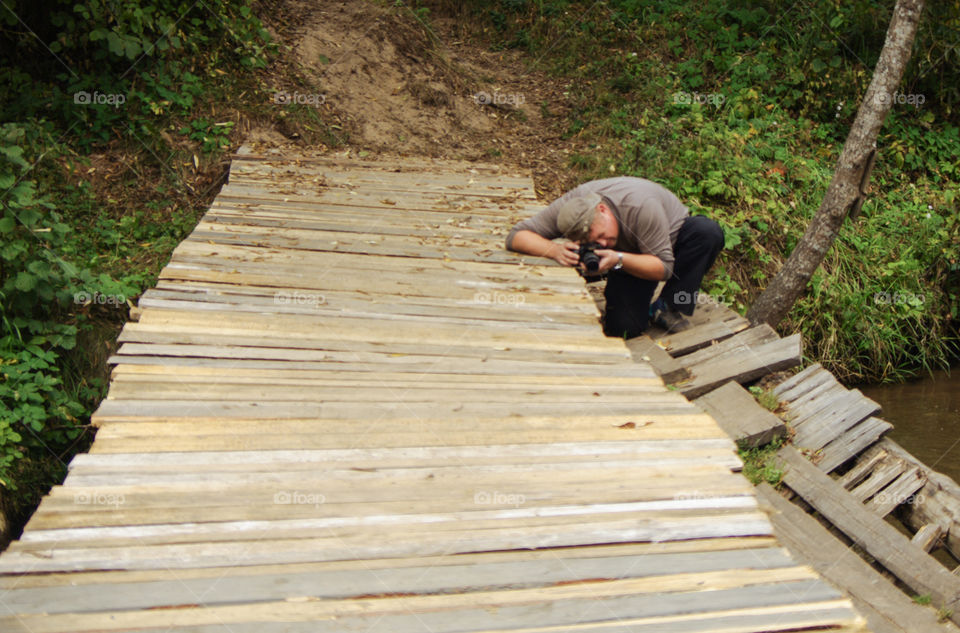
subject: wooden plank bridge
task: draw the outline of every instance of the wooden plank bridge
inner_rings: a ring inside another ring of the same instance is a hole
[[[865,630],[849,601],[779,546],[751,485],[740,475],[734,444],[711,417],[664,384],[648,364],[633,362],[624,342],[603,337],[593,303],[576,272],[504,253],[501,240],[512,223],[538,209],[530,179],[493,166],[407,159],[356,160],[343,157],[257,155],[248,150],[235,158],[228,185],[140,303],[139,319],[125,326],[108,397],[93,418],[99,432],[91,451],[74,459],[67,480],[45,499],[23,534],[0,558],[0,630],[32,633],[125,631],[256,632],[626,632]]]

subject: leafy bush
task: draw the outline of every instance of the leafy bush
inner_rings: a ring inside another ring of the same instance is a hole
[[[228,145],[233,122],[222,123],[195,116],[195,110],[228,75],[226,69],[263,69],[271,45],[267,34],[246,0],[217,0],[199,3],[176,0],[155,0],[145,3],[128,0],[12,0],[0,6],[0,49],[12,63],[0,70],[0,131],[0,418],[0,484],[11,487],[20,457],[54,456],[54,468],[83,431],[92,408],[103,394],[104,384],[90,375],[96,351],[77,348],[80,341],[93,337],[105,318],[115,319],[154,273],[140,264],[144,247],[169,252],[195,221],[192,210],[166,211],[176,205],[163,192],[183,189],[169,163],[170,130],[180,129],[170,121],[187,121],[184,138],[205,153],[222,152]],[[129,212],[112,209],[117,201],[94,190],[81,174],[94,172],[82,155],[112,145],[130,147],[157,160],[156,198],[141,201],[142,208]],[[30,480],[44,478],[29,466]]]
[[[23,126],[7,124],[0,128],[0,188],[6,192],[0,200],[0,233],[3,243],[0,253],[0,294],[2,298],[0,340],[0,481],[10,486],[7,473],[14,460],[27,448],[74,438],[79,431],[77,420],[83,409],[63,391],[57,363],[59,351],[72,349],[76,342],[77,325],[60,321],[78,289],[77,271],[56,254],[69,230],[46,197],[38,194],[36,182],[27,177],[32,167],[24,151],[26,132]]]

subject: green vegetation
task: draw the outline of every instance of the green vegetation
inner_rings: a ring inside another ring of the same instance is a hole
[[[592,141],[594,152],[571,156],[569,164],[584,180],[609,176],[612,163],[617,173],[651,178],[674,190],[694,211],[715,217],[726,230],[727,247],[705,289],[742,312],[781,266],[818,207],[882,46],[894,2],[845,4],[823,3],[787,8],[774,2],[748,1],[611,0],[605,3],[553,1],[499,0],[469,3],[476,22],[487,25],[482,35],[493,48],[513,47],[529,51],[537,66],[572,82],[569,96],[573,104],[567,134]],[[844,380],[894,379],[948,364],[955,357],[960,277],[957,195],[960,190],[960,144],[957,88],[960,84],[960,7],[943,4],[928,6],[914,50],[914,58],[879,140],[879,159],[873,175],[872,193],[856,222],[849,222],[782,329],[802,332],[808,354]]]
[[[9,63],[0,69],[0,351],[0,486],[17,494],[3,495],[5,513],[14,525],[21,524],[51,483],[62,478],[68,458],[91,442],[89,416],[106,391],[106,361],[131,301],[152,284],[171,252],[196,223],[224,179],[226,164],[221,157],[235,142],[238,123],[255,118],[280,119],[307,141],[326,142],[331,137],[315,110],[296,103],[278,106],[277,89],[301,89],[303,79],[286,66],[267,68],[276,47],[247,0],[218,0],[196,3],[168,0],[13,1],[0,6],[0,45]]]
[[[759,404],[770,411],[774,412],[780,407],[780,402],[776,395],[771,391],[755,385],[748,388],[751,394],[753,394]]]
[[[742,443],[738,447],[740,457],[744,465],[742,473],[755,485],[765,482],[777,487],[782,479],[784,472],[782,466],[777,457],[777,452],[784,444],[783,438],[778,438],[768,444],[757,447],[749,447]]]

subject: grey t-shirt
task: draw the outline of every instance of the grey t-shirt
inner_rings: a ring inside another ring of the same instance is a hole
[[[679,229],[689,214],[689,210],[676,196],[663,186],[641,178],[622,176],[586,182],[563,195],[537,214],[515,225],[506,238],[506,247],[510,250],[514,235],[521,230],[530,230],[547,239],[554,239],[563,236],[557,225],[558,210],[568,198],[589,193],[604,195],[614,206],[613,212],[618,222],[619,234],[615,250],[655,255],[662,261],[665,269],[665,280],[671,276],[674,263],[673,249]]]

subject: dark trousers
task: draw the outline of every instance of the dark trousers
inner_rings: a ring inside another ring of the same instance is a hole
[[[679,230],[674,248],[675,263],[672,275],[665,285],[660,296],[668,306],[686,315],[692,315],[696,304],[698,291],[703,278],[724,246],[724,235],[721,227],[713,220],[704,216],[689,216]],[[604,323],[604,333],[608,336],[631,338],[639,335],[648,328],[649,308],[653,294],[659,282],[639,278],[623,271],[610,271],[605,288],[606,312]]]

